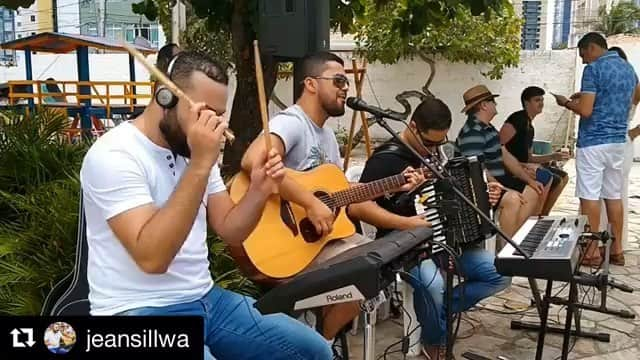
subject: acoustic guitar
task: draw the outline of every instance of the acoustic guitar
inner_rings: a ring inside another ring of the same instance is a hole
[[[374,199],[407,183],[405,176],[401,174],[358,185],[351,186],[342,171],[334,164],[325,164],[305,172],[288,170],[286,175],[311,192],[334,212],[335,216],[332,232],[324,237],[317,234],[314,226],[306,216],[306,210],[297,204],[284,200],[276,194],[270,195],[260,220],[255,229],[243,243],[242,249],[231,249],[232,255],[245,274],[254,280],[261,281],[268,279],[283,279],[296,275],[310,265],[327,244],[333,240],[348,237],[355,233],[355,227],[346,214],[346,205]],[[250,177],[244,172],[240,172],[233,179],[229,190],[232,200],[236,203],[244,196],[250,184]],[[429,169],[421,169],[422,174],[426,175]]]

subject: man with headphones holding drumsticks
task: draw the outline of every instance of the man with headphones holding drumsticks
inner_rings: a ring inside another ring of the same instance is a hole
[[[86,215],[88,250],[87,274],[90,290],[91,315],[195,315],[204,317],[205,359],[239,359],[258,358],[268,353],[271,359],[331,359],[331,351],[320,335],[297,321],[282,314],[262,316],[252,305],[254,300],[215,286],[210,275],[206,238],[208,225],[230,246],[240,246],[259,220],[267,198],[284,177],[284,168],[280,156],[274,151],[258,160],[251,169],[251,185],[245,196],[235,205],[225,189],[217,163],[224,132],[227,128],[226,113],[228,77],[223,68],[205,57],[182,51],[169,62],[167,74],[196,104],[181,101],[165,87],[159,85],[153,99],[140,116],[111,130],[95,142],[85,156],[80,174]]]

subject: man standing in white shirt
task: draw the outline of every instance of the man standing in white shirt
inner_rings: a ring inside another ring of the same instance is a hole
[[[205,359],[239,359],[258,358],[267,354],[270,359],[331,359],[331,351],[320,335],[293,319],[281,314],[264,316],[253,307],[253,299],[214,286],[209,270],[207,239],[207,224],[231,247],[239,247],[254,228],[260,217],[267,198],[282,180],[284,172],[280,157],[274,152],[251,168],[251,188],[238,203],[234,204],[226,191],[217,163],[220,147],[227,124],[223,117],[226,111],[228,78],[223,69],[208,59],[188,52],[182,52],[174,57],[169,64],[167,74],[198,105],[191,107],[185,101],[179,101],[162,86],[157,89],[154,99],[140,116],[130,123],[124,123],[105,134],[89,150],[83,162],[81,177],[87,223],[89,297],[92,315],[198,315],[204,318]]]

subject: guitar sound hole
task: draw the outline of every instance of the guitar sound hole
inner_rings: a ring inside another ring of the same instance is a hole
[[[312,243],[316,242],[320,239],[321,235],[317,233],[314,224],[307,218],[303,218],[300,223],[300,231],[302,235],[304,240],[308,243]]]

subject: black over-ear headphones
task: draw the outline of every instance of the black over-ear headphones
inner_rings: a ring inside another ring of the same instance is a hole
[[[178,102],[178,97],[173,94],[167,87],[163,85],[158,85],[155,95],[155,99],[158,104],[165,109],[170,109],[176,106]],[[172,74],[174,65],[181,53],[177,53],[171,60],[168,66],[167,71],[167,75],[170,80],[172,80]]]

